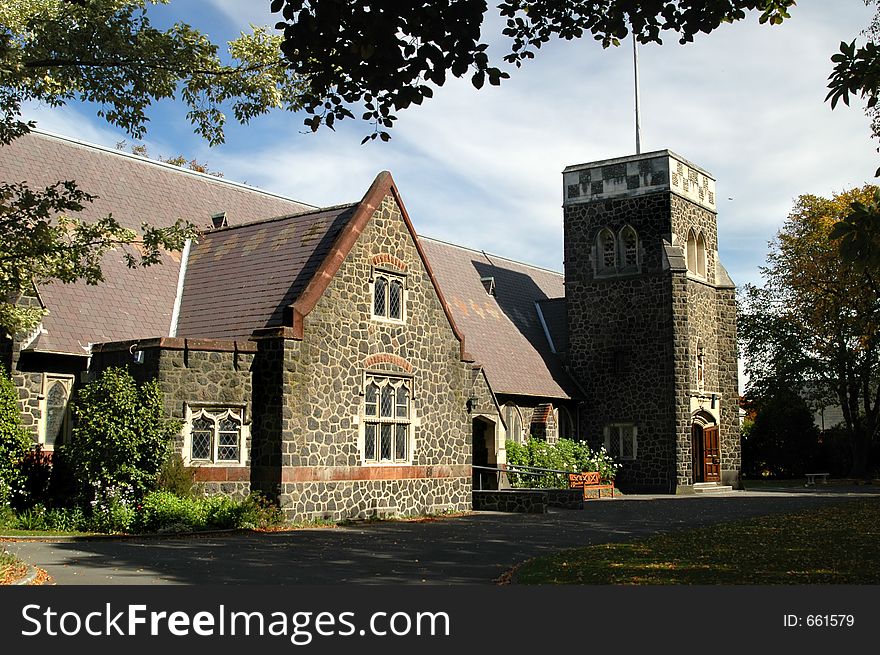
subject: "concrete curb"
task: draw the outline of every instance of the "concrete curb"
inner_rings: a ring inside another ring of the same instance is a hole
[[[74,534],[66,535],[62,534],[56,535],[0,535],[0,541],[35,541],[58,542],[70,542],[90,540],[123,540],[173,538],[183,537],[221,535],[239,532],[246,533],[252,531],[245,529],[233,528],[204,531],[180,532],[129,534],[108,534],[78,535]]]
[[[39,573],[38,569],[33,566],[29,566],[28,574],[24,577],[10,584],[10,586],[21,586],[30,585],[37,577]]]

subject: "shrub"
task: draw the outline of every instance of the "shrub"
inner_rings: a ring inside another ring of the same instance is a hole
[[[21,469],[21,463],[29,451],[33,443],[28,434],[21,425],[20,413],[17,392],[11,380],[6,376],[5,371],[0,370],[0,500],[7,506],[22,507],[27,504],[26,479]]]
[[[102,498],[101,494],[114,490],[123,496],[116,497],[117,505],[123,499],[137,501],[156,487],[159,471],[167,456],[169,440],[180,431],[180,422],[164,419],[162,393],[154,380],[139,386],[125,369],[109,368],[98,378],[81,389],[73,407],[76,423],[69,446],[64,451],[76,482],[79,502],[85,506],[96,501],[108,511],[116,511],[110,499]]]
[[[182,498],[194,497],[199,494],[199,489],[195,482],[194,475],[194,469],[185,466],[182,455],[177,452],[171,452],[165,460],[159,473],[158,482],[158,489],[170,492]]]
[[[201,498],[183,498],[164,490],[151,492],[144,498],[138,515],[133,527],[140,532],[164,532],[195,531],[208,529],[257,528],[271,527],[282,522],[280,509],[266,501],[259,495],[253,494],[242,501],[236,501],[226,496],[217,495]]]
[[[99,483],[95,488],[95,497],[90,503],[91,509],[87,524],[89,530],[106,533],[123,533],[130,532],[135,522],[136,516],[136,508],[135,495],[132,486],[121,484],[105,488]]]
[[[49,490],[52,471],[52,456],[44,452],[41,445],[37,444],[29,449],[19,464],[22,477],[23,495],[18,505],[19,508],[24,508],[39,504],[46,504],[49,499]]]
[[[65,532],[83,531],[88,529],[88,524],[87,519],[82,509],[76,507],[71,508],[61,508],[49,509],[45,515],[45,521],[46,529],[54,531]]]
[[[36,505],[17,515],[14,527],[21,530],[40,531],[47,530],[46,523],[46,510],[44,506],[40,505]]]
[[[242,512],[239,523],[237,527],[252,529],[257,528],[262,529],[280,526],[284,523],[284,513],[277,504],[273,503],[263,496],[257,493],[252,493],[241,503],[242,507]]]
[[[508,440],[506,447],[508,464],[575,472],[598,471],[603,482],[613,481],[619,467],[602,447],[599,451],[592,451],[586,442],[582,442],[561,438],[554,444],[538,439],[528,439],[524,445]],[[569,485],[565,474],[546,473],[540,476],[510,474],[509,478],[512,486],[522,488],[526,487],[541,488],[565,488]]]
[[[204,518],[201,514],[198,504],[194,499],[180,497],[168,491],[155,491],[145,496],[142,502],[137,522],[135,526],[137,530],[148,532],[158,532],[170,526],[178,526],[182,529],[200,529],[204,527]]]

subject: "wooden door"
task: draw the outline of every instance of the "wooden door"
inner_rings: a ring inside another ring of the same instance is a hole
[[[703,428],[703,482],[719,482],[721,478],[721,464],[720,449],[719,428],[715,426]]]

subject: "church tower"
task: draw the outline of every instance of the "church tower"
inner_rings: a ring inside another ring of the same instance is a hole
[[[578,433],[594,446],[605,445],[622,465],[617,484],[625,489],[671,493],[705,490],[717,484],[738,485],[740,467],[740,443],[736,354],[735,287],[718,258],[715,181],[711,174],[670,151],[665,150],[567,167],[564,171],[564,255],[568,336],[568,369],[585,393],[578,412]]]

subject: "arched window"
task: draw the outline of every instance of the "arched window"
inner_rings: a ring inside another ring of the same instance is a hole
[[[507,403],[503,409],[505,424],[507,428],[507,440],[513,441],[517,443],[523,443],[523,438],[522,419],[518,408],[512,403]]]
[[[597,240],[598,272],[612,272],[616,270],[617,263],[616,242],[614,234],[608,228],[603,228],[598,234]]]
[[[51,449],[65,441],[69,427],[69,413],[68,409],[73,380],[67,376],[47,376],[46,383],[46,392],[43,401],[43,413],[41,427],[40,441],[47,449]]]
[[[620,260],[624,269],[636,269],[638,266],[638,237],[635,229],[628,225],[620,231]]]
[[[695,272],[702,277],[706,277],[706,242],[702,232],[700,232],[696,241],[696,267]]]
[[[693,230],[690,230],[688,234],[687,243],[687,267],[689,271],[696,273],[697,268],[696,264],[697,258],[697,241],[696,236]]]

